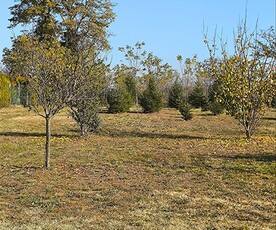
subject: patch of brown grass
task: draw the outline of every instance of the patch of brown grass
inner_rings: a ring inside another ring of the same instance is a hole
[[[42,168],[44,156],[44,119],[20,107],[0,109],[0,229],[159,229],[273,229],[275,225],[275,189],[276,164],[275,145],[276,141],[275,126],[275,111],[271,111],[263,121],[258,134],[251,140],[245,139],[241,128],[234,119],[224,114],[216,117],[194,110],[195,118],[187,122],[182,120],[179,113],[172,109],[166,109],[154,114],[131,113],[119,114],[101,114],[102,125],[98,133],[80,138],[76,125],[64,112],[53,119],[51,169],[47,170]]]

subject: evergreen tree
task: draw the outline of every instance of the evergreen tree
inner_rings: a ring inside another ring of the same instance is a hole
[[[183,87],[179,81],[177,80],[176,80],[170,90],[169,94],[169,98],[168,103],[169,107],[174,108],[179,108],[181,101],[184,100],[184,94]]]
[[[128,112],[130,107],[132,103],[132,99],[131,96],[127,90],[126,87],[121,87],[117,86],[117,87],[111,89],[108,93],[107,97],[107,101],[109,106],[108,111],[111,113],[119,113]]]
[[[157,82],[155,78],[154,77],[150,77],[149,80],[148,85],[146,89],[143,93],[140,100],[140,103],[143,108],[144,112],[147,113],[157,112],[161,110],[163,103],[162,99],[162,95],[158,90]]]
[[[203,90],[202,84],[198,81],[197,82],[193,90],[189,96],[188,95],[188,100],[191,105],[196,108],[206,108],[208,101],[207,97],[204,95]]]
[[[107,94],[107,101],[109,109],[108,109],[110,113],[117,113],[128,112],[130,107],[135,103],[136,94],[135,90],[136,90],[134,79],[129,70],[126,66],[122,65],[121,66],[117,65],[113,70],[114,70],[114,77],[111,89],[109,91]]]
[[[192,118],[191,108],[189,104],[184,101],[181,101],[180,105],[179,106],[179,112],[181,113],[182,117],[185,121],[193,119]]]

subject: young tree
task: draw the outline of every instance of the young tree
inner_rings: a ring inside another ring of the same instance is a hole
[[[119,113],[128,112],[131,105],[131,97],[129,93],[127,91],[125,87],[126,86],[118,86],[118,84],[115,88],[111,88],[108,93],[107,97],[108,105],[109,105],[108,110],[111,113]]]
[[[157,84],[157,80],[152,75],[149,79],[147,88],[146,89],[143,93],[140,100],[140,103],[143,108],[144,112],[147,113],[159,112],[161,110],[163,102],[162,99],[162,94],[159,92]]]
[[[127,82],[128,80],[129,89],[130,87],[133,95],[134,92],[135,102],[138,106],[139,83],[139,77],[141,77],[142,73],[142,64],[145,58],[147,53],[142,47],[146,44],[143,42],[137,42],[134,47],[128,45],[125,47],[119,47],[119,51],[123,53],[124,53],[125,60],[127,61],[127,65],[123,65],[124,69],[124,71],[128,72],[128,77]]]
[[[90,132],[95,132],[99,124],[98,113],[100,102],[104,92],[107,83],[106,73],[108,66],[104,62],[104,58],[101,58],[100,53],[102,51],[95,51],[92,46],[90,49],[88,44],[86,49],[80,50],[77,52],[70,49],[72,53],[71,57],[72,61],[72,67],[71,65],[72,72],[72,76],[74,79],[74,87],[72,88],[70,100],[66,103],[70,109],[70,113],[79,126],[81,135],[84,135]],[[95,127],[95,121],[98,124]]]
[[[169,107],[173,108],[177,108],[178,109],[181,103],[184,99],[184,92],[182,84],[181,85],[180,81],[178,77],[174,82],[174,83],[171,88],[169,94],[169,99],[168,103]]]
[[[129,93],[131,97],[131,102],[132,106],[133,104],[137,104],[138,98],[137,100],[137,95],[136,82],[134,78],[130,75],[127,75],[125,79],[125,82],[127,90]]]
[[[135,104],[137,100],[137,83],[134,77],[133,78],[133,73],[131,69],[127,66],[124,64],[120,64],[122,65],[116,65],[113,69],[114,84],[118,85],[119,84],[122,88],[122,84],[126,89],[131,98],[131,105]]]
[[[75,100],[70,102],[71,114],[72,118],[76,121],[80,128],[81,135],[85,135],[92,132],[95,132],[98,128],[100,124],[100,119],[98,115],[98,108],[99,104],[98,95],[95,95],[87,93],[87,99],[83,98],[83,99],[79,101]],[[93,99],[96,97],[98,99]]]
[[[235,117],[244,128],[247,138],[251,138],[254,133],[259,122],[264,113],[266,107],[271,101],[274,94],[275,96],[275,61],[276,57],[273,55],[262,55],[262,51],[264,51],[264,47],[269,46],[269,40],[265,38],[263,39],[259,38],[257,29],[251,33],[247,31],[246,20],[238,26],[238,28],[234,43],[234,54],[230,56],[227,52],[226,44],[221,41],[221,53],[222,57],[218,66],[216,60],[216,48],[215,37],[212,45],[208,40],[206,34],[205,41],[210,52],[210,57],[213,62],[212,72],[214,79],[216,79],[219,84],[218,97],[225,107],[229,114]],[[258,39],[262,39],[261,46]]]
[[[208,103],[207,97],[205,96],[203,91],[203,87],[201,83],[202,82],[197,81],[194,87],[192,92],[189,94],[188,99],[189,103],[196,108],[202,108],[202,109],[206,108],[206,107]]]
[[[57,41],[46,42],[48,41],[40,42],[38,38],[23,35],[14,41],[12,49],[5,52],[4,61],[10,67],[11,75],[16,76],[21,75],[25,77],[27,84],[28,90],[33,98],[30,100],[29,107],[34,111],[45,119],[46,134],[45,155],[45,167],[49,169],[51,129],[51,119],[64,107],[66,102],[70,99],[71,93],[71,89],[73,85],[74,79],[70,78],[70,64],[68,56],[70,54],[68,50],[60,45]]]
[[[192,117],[191,109],[190,105],[187,102],[183,101],[182,101],[179,106],[179,112],[181,113],[182,117],[185,121],[191,120],[193,116]]]
[[[173,72],[171,66],[167,63],[163,63],[163,60],[152,53],[148,53],[147,57],[146,58],[142,63],[143,67],[143,75],[142,79],[144,84],[143,86],[144,90],[149,87],[148,86],[148,82],[153,81],[149,79],[153,78],[155,79],[155,83],[159,93],[161,93],[162,99],[162,100],[166,99],[166,103],[168,102],[168,98],[169,90],[173,76]]]
[[[109,107],[108,109],[110,113],[117,113],[128,112],[130,108],[133,103],[133,94],[129,91],[126,79],[127,79],[128,75],[125,74],[125,72],[121,72],[119,66],[115,67],[115,77],[114,82],[112,87],[109,91],[107,96],[107,100]]]

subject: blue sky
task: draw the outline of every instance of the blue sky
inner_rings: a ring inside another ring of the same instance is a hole
[[[179,54],[184,57],[191,57],[196,53],[201,61],[209,56],[203,42],[203,23],[208,29],[211,37],[216,27],[219,34],[223,28],[223,37],[228,39],[230,45],[233,37],[233,31],[236,27],[240,19],[244,17],[247,1],[247,19],[249,29],[254,29],[257,18],[259,29],[266,29],[276,24],[275,20],[276,0],[113,0],[117,5],[114,9],[117,16],[115,21],[110,28],[110,32],[115,35],[110,38],[110,42],[113,49],[110,54],[112,58],[113,65],[118,64],[123,57],[118,51],[118,47],[129,45],[133,46],[137,41],[146,43],[145,50],[153,53],[176,68],[179,67],[175,57]],[[14,0],[1,0],[0,26],[1,30],[0,41],[0,50],[2,51],[4,47],[11,47],[10,37],[14,35],[20,35],[18,30],[10,30],[6,28],[9,25],[8,18],[10,18],[8,7],[14,5]]]

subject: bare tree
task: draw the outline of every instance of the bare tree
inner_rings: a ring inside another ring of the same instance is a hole
[[[178,63],[179,61],[180,73],[180,78],[181,78],[184,90],[184,95],[186,100],[188,100],[188,97],[191,92],[192,91],[196,81],[196,75],[198,64],[197,57],[195,54],[193,58],[186,58],[184,62],[183,63],[183,59],[181,55],[178,55],[177,58]]]

